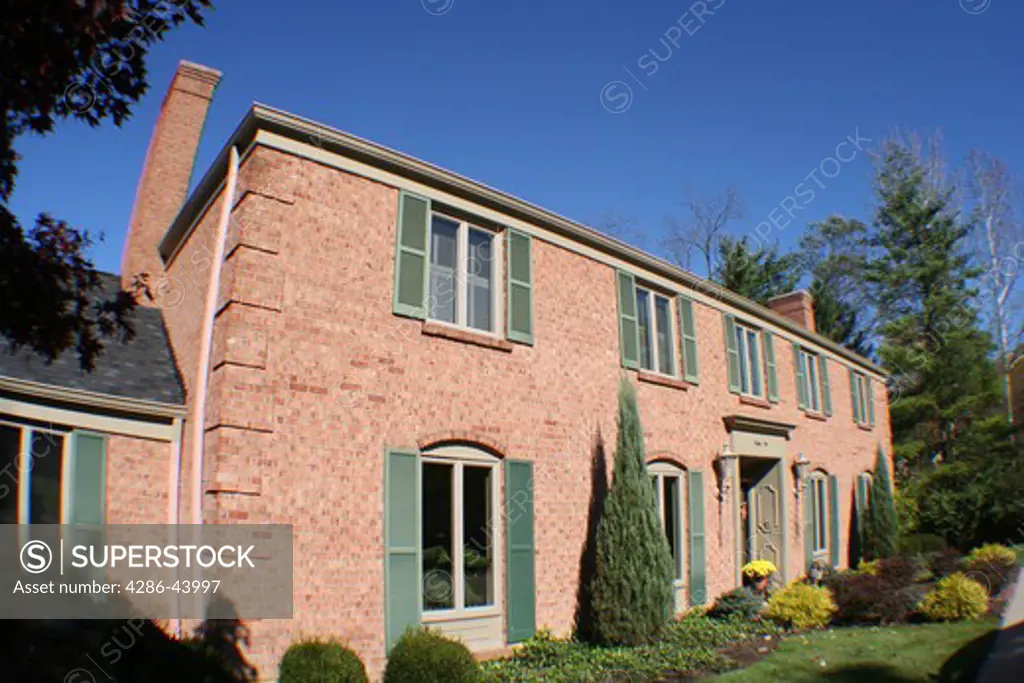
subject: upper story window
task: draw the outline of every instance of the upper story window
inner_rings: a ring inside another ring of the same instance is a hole
[[[799,349],[798,356],[799,369],[802,375],[802,389],[806,398],[806,405],[808,409],[817,412],[821,410],[821,403],[820,388],[818,382],[818,355],[802,349]]]
[[[399,195],[397,241],[394,263],[393,312],[400,315],[443,323],[494,336],[503,335],[509,340],[532,345],[534,341],[534,308],[532,254],[532,239],[525,233],[480,219],[466,217],[461,210],[436,204],[430,199],[402,191]]]
[[[774,340],[774,336],[770,331],[760,329],[747,323],[737,321],[733,315],[727,313],[722,315],[724,324],[728,381],[730,392],[758,399],[766,398],[771,403],[778,403],[779,397]]]
[[[873,427],[875,423],[875,417],[873,395],[873,389],[871,380],[861,373],[850,369],[850,380],[852,411],[854,420],[857,424]]]
[[[829,416],[832,414],[832,406],[827,357],[813,352],[794,343],[793,350],[796,369],[796,383],[798,398],[798,404],[800,409]]]
[[[495,233],[471,225],[465,221],[460,221],[436,213],[431,216],[428,317],[435,320],[491,333],[497,333],[500,308],[498,278],[500,267],[500,240]]]
[[[739,358],[739,377],[741,393],[757,397],[764,397],[764,386],[761,362],[762,357],[760,332],[742,324],[735,324],[735,331],[736,346]]]
[[[671,302],[669,298],[640,286],[636,286],[637,312],[640,340],[640,364],[642,368],[668,375],[675,375],[675,360],[674,319]]]
[[[673,377],[682,376],[686,381],[694,384],[699,381],[696,327],[693,302],[686,296],[663,293],[637,281],[631,273],[620,270],[617,274],[619,313],[620,346],[622,365],[627,368],[645,370]],[[677,343],[676,334],[680,336],[681,344]],[[683,356],[678,355],[681,347]]]

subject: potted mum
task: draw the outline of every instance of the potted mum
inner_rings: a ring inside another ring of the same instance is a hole
[[[776,566],[771,562],[766,560],[755,560],[744,565],[741,570],[744,584],[756,593],[762,595],[766,594],[772,576],[777,570]]]

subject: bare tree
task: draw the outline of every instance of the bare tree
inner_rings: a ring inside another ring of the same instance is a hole
[[[646,249],[646,236],[633,217],[615,213],[605,213],[593,225],[601,232],[620,241],[640,249]]]
[[[728,186],[722,195],[709,199],[697,198],[689,194],[682,204],[686,214],[682,217],[666,217],[667,236],[665,240],[665,247],[671,260],[682,268],[691,269],[694,257],[703,257],[706,270],[706,276],[710,278],[714,275],[714,261],[722,237],[725,233],[730,222],[744,218],[745,212],[745,205],[738,190],[733,186]]]
[[[1013,201],[1015,180],[1012,173],[1002,161],[983,152],[971,151],[967,159],[967,187],[974,214],[976,229],[976,257],[985,270],[981,280],[981,292],[986,301],[987,316],[998,347],[1000,370],[1003,374],[1005,398],[1008,414],[1012,421],[1009,367],[1016,347],[1021,338],[1021,327],[1014,319],[1015,304],[1014,295],[1021,268],[1020,260],[1024,227],[1018,219]]]

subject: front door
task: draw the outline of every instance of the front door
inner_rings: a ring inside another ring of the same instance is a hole
[[[747,491],[748,519],[748,546],[751,560],[768,560],[781,568],[783,564],[782,550],[783,546],[782,500],[782,462],[777,460],[762,461],[750,465],[752,483]]]

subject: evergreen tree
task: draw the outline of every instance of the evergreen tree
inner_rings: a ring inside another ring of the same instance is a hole
[[[811,223],[800,241],[799,262],[812,278],[811,292],[814,297],[816,328],[819,333],[865,356],[870,356],[873,350],[870,341],[869,319],[865,314],[867,297],[863,284],[868,232],[866,224],[856,219],[849,219],[839,216],[832,216],[824,221]]]
[[[719,243],[719,259],[714,268],[713,280],[730,290],[764,305],[773,297],[793,291],[800,279],[796,258],[790,254],[779,254],[777,246],[752,248],[747,236],[737,240],[727,237],[722,237]]]
[[[899,530],[888,460],[879,445],[866,514],[864,516],[863,542],[865,554],[869,559],[887,558],[897,555],[899,548]]]
[[[602,643],[616,645],[634,645],[652,641],[658,636],[673,614],[673,572],[669,545],[660,524],[655,494],[647,471],[643,436],[635,388],[624,378],[620,386],[619,401],[618,434],[612,485],[605,502],[597,536],[597,558],[592,590],[595,637]]]
[[[970,266],[964,245],[970,231],[951,206],[952,190],[939,188],[931,181],[920,158],[908,145],[892,140],[884,146],[876,182],[879,203],[869,244],[872,253],[864,274],[871,292],[880,336],[879,358],[893,376],[894,388],[891,403],[891,417],[897,462],[916,471],[928,460],[949,458],[956,435],[969,427],[974,416],[985,414],[999,398],[995,369],[990,357],[992,346],[989,336],[980,329],[969,282],[979,273]]]

